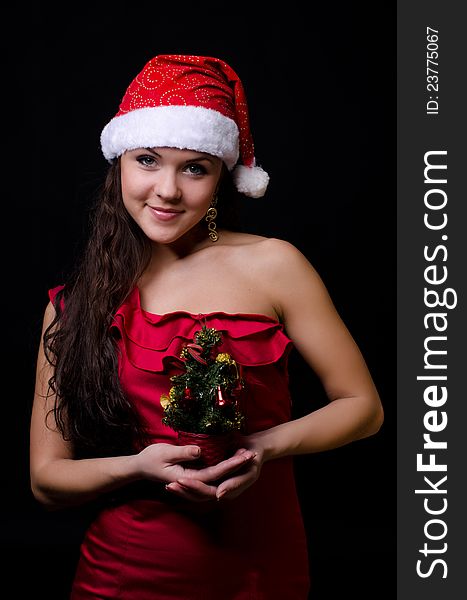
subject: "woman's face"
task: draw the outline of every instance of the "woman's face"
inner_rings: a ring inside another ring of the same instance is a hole
[[[174,148],[143,148],[125,152],[121,157],[121,181],[123,201],[128,212],[150,240],[163,244],[169,244],[178,240],[203,219],[216,192],[222,171],[222,160],[211,155],[190,150],[182,150]]]

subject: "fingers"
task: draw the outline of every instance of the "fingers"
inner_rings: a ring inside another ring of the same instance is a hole
[[[185,478],[186,479],[178,480],[167,485],[166,484],[166,489],[170,492],[174,493],[183,498],[190,501],[201,502],[216,499],[216,492],[217,488],[215,486],[207,485],[199,481],[189,479]]]
[[[255,473],[250,469],[247,473],[230,478],[218,486],[207,485],[199,480],[185,477],[181,478],[165,487],[170,491],[176,492],[179,495],[191,500],[226,499],[233,499],[238,496],[258,478]]]
[[[257,453],[244,448],[236,451],[233,456],[213,466],[200,469],[192,469],[187,466],[183,468],[181,476],[174,475],[177,479],[166,485],[166,490],[187,500],[199,502],[224,498],[234,498],[253,483],[257,479],[259,471],[253,460],[257,457]],[[200,447],[190,445],[177,447],[176,455],[170,457],[172,464],[197,459],[200,455]],[[232,476],[233,472],[238,474]]]
[[[259,475],[259,471],[256,465],[252,465],[250,469],[245,473],[243,473],[228,479],[220,484],[217,488],[216,495],[217,500],[226,499],[233,499],[240,495],[244,490],[255,482]]]
[[[256,454],[243,448],[243,451],[239,451],[233,456],[221,462],[216,465],[197,470],[186,469],[185,476],[204,482],[208,482],[217,480],[236,471],[242,467],[250,463],[255,458]]]
[[[232,457],[223,461],[217,465],[203,469],[184,469],[183,476],[179,477],[174,481],[166,485],[167,490],[185,499],[198,502],[203,501],[219,499],[218,487],[215,482],[224,475],[237,471],[243,466],[251,464],[251,461],[255,458],[256,454],[245,449],[244,451],[239,451]],[[227,480],[234,483],[234,485],[240,485],[241,480],[231,478]]]
[[[245,489],[245,485],[252,477],[240,476],[242,477],[233,478],[229,481],[229,485],[224,487],[219,486],[217,489],[216,496],[217,500],[226,499],[232,499],[238,496]]]
[[[193,445],[177,446],[173,445],[170,449],[171,454],[170,458],[170,462],[174,464],[177,463],[193,460],[195,460],[199,457],[201,453],[201,449],[197,446]]]

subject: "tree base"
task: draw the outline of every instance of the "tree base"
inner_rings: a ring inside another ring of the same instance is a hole
[[[233,455],[238,446],[238,437],[237,432],[233,431],[221,434],[207,434],[186,432],[178,431],[177,443],[179,446],[186,445],[194,445],[199,446],[201,450],[201,457],[195,461],[190,461],[190,466],[194,466],[201,468],[215,465]]]

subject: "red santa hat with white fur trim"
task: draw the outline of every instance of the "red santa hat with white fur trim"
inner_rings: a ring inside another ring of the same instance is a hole
[[[102,151],[106,159],[111,161],[126,151],[138,148],[171,147],[194,150],[207,153],[221,158],[231,172],[238,191],[252,198],[264,196],[270,178],[262,168],[256,165],[254,149],[244,88],[238,76],[228,64],[221,60],[212,57],[177,55],[158,55],[149,61],[128,87],[122,100],[118,112],[103,129],[101,136]]]

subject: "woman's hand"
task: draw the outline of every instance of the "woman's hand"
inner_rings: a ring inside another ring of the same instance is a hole
[[[214,467],[198,470],[190,470],[189,475],[186,474],[167,486],[167,489],[189,500],[218,499],[232,499],[237,497],[255,482],[259,477],[264,459],[264,451],[260,444],[249,441],[247,436],[243,440],[245,447],[238,450],[233,457],[222,462]],[[231,476],[216,484],[212,483],[210,469],[228,469],[225,473]],[[242,460],[239,466],[237,460]],[[228,465],[238,465],[233,468]]]
[[[235,455],[213,466],[200,469],[190,468],[187,463],[200,457],[200,448],[193,445],[179,446],[163,443],[157,443],[146,447],[139,454],[134,457],[136,461],[136,468],[141,478],[149,480],[167,482],[166,489],[186,499],[197,501],[204,501],[219,498],[219,486],[224,489],[227,482],[235,482],[240,475],[226,479],[225,477],[233,474],[251,464],[256,453],[244,448],[237,451]],[[222,480],[221,484],[217,483]]]

